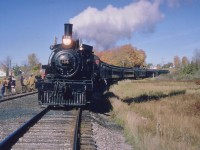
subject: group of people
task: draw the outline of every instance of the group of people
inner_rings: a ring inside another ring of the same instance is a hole
[[[24,92],[31,91],[35,90],[35,82],[36,80],[34,76],[33,75],[32,73],[28,79],[26,78],[22,75],[21,74],[20,82],[22,89],[21,87],[22,94]]]
[[[16,88],[15,90],[16,84],[16,79],[12,76],[8,76],[10,77],[5,77],[2,82],[1,87],[1,95],[4,96],[11,94],[16,94]]]
[[[14,76],[8,76],[10,77],[6,77],[2,80],[1,85],[1,95],[3,96],[16,94],[16,80]],[[29,78],[25,78],[22,74],[20,78],[21,89],[21,93],[29,91],[31,91],[35,90],[35,81],[36,81],[34,76],[33,75],[32,73]]]

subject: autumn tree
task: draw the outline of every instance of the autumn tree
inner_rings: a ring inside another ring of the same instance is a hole
[[[37,54],[33,53],[29,55],[28,56],[28,65],[30,68],[30,69],[34,71],[39,70],[38,63],[39,65],[39,60],[36,55]]]
[[[174,59],[174,65],[176,69],[179,69],[181,66],[181,62],[179,56],[175,56]]]
[[[197,69],[200,69],[200,49],[196,49],[194,53],[193,60],[191,61],[195,64],[197,64],[195,65],[199,68]]]
[[[23,66],[20,66],[20,70],[27,76],[28,76],[30,72],[30,68],[27,64],[23,64]]]
[[[194,53],[194,55],[190,63],[188,59],[186,56],[182,57],[182,59],[180,62],[180,58],[177,56],[174,57],[174,64],[176,68],[178,68],[177,72],[176,73],[177,77],[180,79],[195,79],[200,78],[200,49],[196,49]]]
[[[187,57],[185,56],[183,57],[182,58],[182,65],[185,66],[189,65],[189,61]]]
[[[6,72],[6,76],[10,75],[9,74],[9,70],[11,69],[11,59],[8,55],[5,60],[0,63],[0,65],[3,71],[4,70]]]
[[[102,61],[107,63],[110,64],[117,66],[133,67],[134,66],[142,66],[144,64],[146,57],[146,55],[144,51],[143,50],[139,50],[130,45],[123,45],[123,46],[111,49],[106,51],[96,52],[95,53]]]

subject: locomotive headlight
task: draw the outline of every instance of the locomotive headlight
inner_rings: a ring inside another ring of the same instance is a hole
[[[72,40],[70,36],[64,36],[62,40],[64,45],[70,45],[72,42]]]
[[[84,50],[82,46],[82,44],[79,49],[82,51],[83,50]]]

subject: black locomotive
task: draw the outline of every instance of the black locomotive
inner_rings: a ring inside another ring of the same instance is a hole
[[[64,24],[65,31],[62,40],[62,44],[57,44],[57,42],[49,48],[53,51],[49,59],[48,65],[43,65],[42,68],[45,69],[45,79],[37,79],[36,87],[38,90],[38,96],[39,104],[44,105],[65,105],[78,106],[85,105],[90,102],[92,102],[94,93],[99,92],[104,90],[108,83],[114,80],[120,80],[120,79],[144,77],[155,76],[160,74],[159,70],[149,70],[130,68],[119,67],[107,64],[101,61],[98,57],[93,54],[93,48],[92,46],[80,43],[79,40],[74,40],[72,37],[72,24]],[[165,73],[164,71],[160,73]]]

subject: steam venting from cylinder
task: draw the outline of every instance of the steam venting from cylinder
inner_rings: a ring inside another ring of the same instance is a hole
[[[64,36],[68,36],[72,37],[72,32],[73,24],[72,24],[66,23],[68,24],[64,24],[65,29],[64,34]]]

